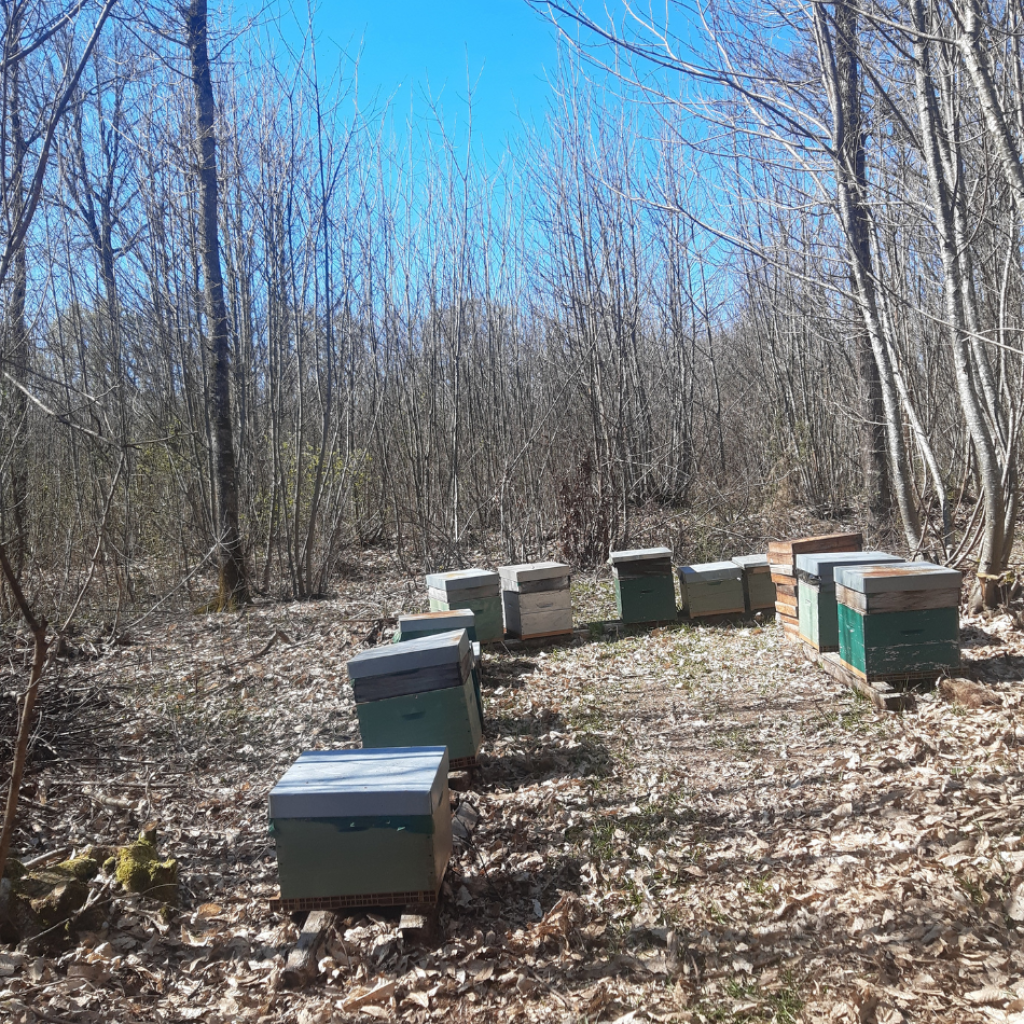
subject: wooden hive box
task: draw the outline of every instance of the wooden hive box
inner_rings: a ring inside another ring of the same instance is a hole
[[[903,563],[903,558],[882,552],[836,552],[796,555],[796,572],[798,581],[799,637],[821,653],[839,651],[838,617],[834,571],[840,567],[862,566]]]
[[[459,609],[446,612],[441,611],[415,614],[404,614],[399,616],[397,630],[392,642],[398,643],[459,629],[466,629],[471,645],[473,658],[472,673],[481,726],[484,727],[484,714],[482,697],[482,666],[481,645],[477,642],[474,613],[467,609]]]
[[[434,902],[453,848],[448,785],[449,755],[443,746],[386,749],[311,751],[303,753],[271,791],[269,801],[270,830],[275,840],[282,901],[308,901],[307,910],[332,906]]]
[[[447,611],[467,609],[474,613],[477,640],[483,644],[502,641],[504,633],[499,575],[493,571],[478,569],[471,569],[444,573],[428,574],[426,580],[431,611]]]
[[[943,671],[956,671],[960,661],[958,605],[962,575],[958,571],[922,562],[881,566],[837,568],[835,574],[837,585],[839,652],[841,660],[860,677],[870,682],[901,676],[930,676]]]
[[[851,552],[863,550],[863,539],[861,533],[841,533],[828,535],[771,542],[767,554],[772,580],[776,587],[776,612],[787,639],[799,640],[798,582],[796,576],[795,559],[798,554],[822,552]]]
[[[365,747],[446,746],[452,761],[476,757],[482,738],[481,717],[472,673],[473,657],[467,630],[461,629],[360,652],[348,662],[348,674],[353,686],[362,742]]]
[[[736,556],[731,560],[743,570],[743,582],[745,611],[749,613],[761,610],[774,610],[776,599],[776,588],[771,576],[767,555],[763,554]]]
[[[499,567],[505,628],[510,635],[525,639],[565,635],[573,631],[573,619],[570,585],[571,567],[555,562],[540,562]]]
[[[610,552],[609,560],[613,573],[617,612],[623,623],[648,623],[674,620],[678,619],[671,549],[662,547],[658,548]]]
[[[725,614],[742,614],[745,609],[743,590],[743,570],[735,562],[723,561],[678,567],[683,613],[691,618]]]

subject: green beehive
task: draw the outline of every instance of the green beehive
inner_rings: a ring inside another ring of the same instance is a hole
[[[480,720],[481,730],[484,726],[484,714],[482,696],[482,665],[481,646],[477,641],[474,613],[466,608],[449,611],[438,611],[425,613],[400,615],[398,619],[398,628],[392,641],[397,643],[464,628],[469,636],[473,656],[472,675],[475,694]]]
[[[611,552],[608,559],[613,571],[617,611],[622,622],[630,624],[649,623],[676,620],[678,616],[670,549],[661,548]]]
[[[841,660],[858,675],[870,681],[887,679],[903,675],[925,675],[958,669],[960,659],[958,607],[962,575],[955,570],[920,562],[878,566],[839,568],[835,571],[837,586],[839,649]]]
[[[467,630],[460,629],[359,652],[346,666],[353,688],[362,741],[365,747],[445,745],[452,761],[476,757],[482,735],[481,716],[472,674],[473,656]]]
[[[839,552],[796,554],[795,569],[798,583],[799,637],[821,653],[839,651],[838,615],[836,597],[835,570],[841,567],[862,566],[903,563],[903,558],[877,551],[862,552]]]
[[[743,572],[739,565],[730,561],[717,562],[678,567],[678,572],[683,611],[690,618],[727,614],[740,614],[744,613]]]
[[[499,574],[488,570],[470,569],[445,573],[427,574],[426,579],[431,611],[471,610],[474,614],[478,642],[483,644],[502,641],[504,633]]]
[[[276,844],[282,901],[293,901],[292,910],[397,903],[431,902],[435,899],[453,848],[448,783],[449,757],[443,746],[406,748],[317,751],[304,752],[271,791],[269,802],[270,829]]]
[[[767,556],[762,554],[733,557],[732,561],[740,567],[743,573],[744,606],[747,613],[766,610],[774,610],[776,601],[776,588],[771,576],[771,571]]]
[[[573,628],[573,618],[570,585],[571,566],[555,562],[540,562],[499,567],[504,618],[506,630],[512,636],[523,638],[559,636],[571,633]]]

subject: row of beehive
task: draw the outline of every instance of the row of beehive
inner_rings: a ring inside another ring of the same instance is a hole
[[[956,669],[960,661],[958,608],[962,576],[958,571],[925,562],[910,562],[883,552],[858,550],[862,544],[859,533],[806,539],[772,545],[769,554],[780,594],[779,614],[787,634],[809,644],[821,653],[835,652],[851,671],[868,681],[925,675]],[[783,569],[794,579],[791,593],[781,593]],[[795,627],[791,610],[796,605]]]
[[[771,609],[775,602],[775,589],[765,555],[738,556],[732,560],[679,567],[673,574],[671,549],[661,548],[612,552],[609,558],[613,574],[617,613],[627,625],[674,620],[678,618],[674,579],[678,576],[683,614],[690,618],[747,613]]]

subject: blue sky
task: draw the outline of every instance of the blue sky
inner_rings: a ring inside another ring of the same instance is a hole
[[[390,99],[394,113],[403,118],[411,110],[427,114],[427,95],[439,98],[447,124],[463,123],[466,113],[467,79],[473,84],[473,136],[492,156],[500,152],[507,137],[518,134],[520,120],[541,122],[550,92],[546,74],[557,62],[556,30],[522,0],[323,0],[314,14],[321,74],[327,72],[333,54],[340,49],[352,56],[361,52],[359,67],[360,104],[366,107],[374,96],[380,103]],[[293,0],[291,16],[286,3],[269,5],[281,12],[283,32],[288,21],[307,16],[302,0]],[[243,1],[242,11],[255,5]]]

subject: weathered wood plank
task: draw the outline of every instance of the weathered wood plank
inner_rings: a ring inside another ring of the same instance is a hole
[[[290,952],[282,974],[282,983],[285,987],[294,988],[304,986],[316,976],[320,950],[326,940],[329,930],[335,925],[336,917],[334,911],[322,910],[315,910],[308,915],[296,944]]]

